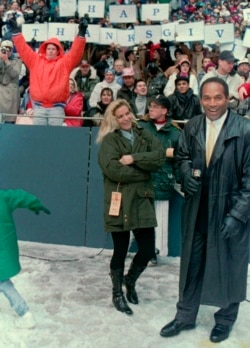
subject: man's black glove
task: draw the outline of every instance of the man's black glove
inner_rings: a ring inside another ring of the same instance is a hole
[[[78,20],[79,20],[79,12],[77,11],[75,11],[74,16],[75,19]]]
[[[224,219],[223,224],[221,230],[222,237],[223,239],[227,239],[232,237],[236,235],[240,232],[243,225],[244,224],[240,221],[231,216],[226,216]]]
[[[78,28],[79,32],[78,30],[78,36],[83,37],[85,37],[86,32],[88,25],[88,21],[87,19],[83,17],[83,19],[82,17],[79,25]]]
[[[35,213],[35,214],[40,215],[38,214],[42,211],[47,214],[51,214],[51,213],[46,207],[42,206],[38,206],[32,209]]]
[[[18,26],[17,22],[15,17],[11,18],[10,18],[8,22],[8,23],[10,27],[11,32],[14,34],[20,33],[21,31],[21,26]]]
[[[191,195],[195,194],[199,189],[201,184],[202,183],[198,180],[189,175],[185,175],[183,179],[182,186],[182,190],[183,192],[188,194]]]

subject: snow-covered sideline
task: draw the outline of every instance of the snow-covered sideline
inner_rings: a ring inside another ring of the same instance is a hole
[[[160,257],[158,267],[148,267],[138,281],[137,288],[140,301],[139,305],[130,305],[134,312],[134,316],[128,316],[117,311],[113,308],[111,300],[111,283],[109,277],[109,262],[112,251],[88,248],[25,242],[19,242],[22,268],[22,272],[17,276],[13,280],[17,288],[27,301],[37,323],[36,328],[29,330],[16,328],[15,323],[17,317],[4,296],[0,296],[0,347],[7,348],[163,348],[208,348],[215,345],[209,341],[210,332],[214,324],[213,315],[217,308],[201,306],[195,330],[183,332],[172,338],[162,338],[159,334],[160,328],[173,319],[178,293],[178,276],[180,259],[171,257]],[[238,320],[229,339],[217,345],[218,347],[235,348],[250,348],[250,303],[246,301],[241,304]],[[248,281],[248,299],[250,299],[250,271]],[[127,268],[131,260],[131,255],[127,259]]]

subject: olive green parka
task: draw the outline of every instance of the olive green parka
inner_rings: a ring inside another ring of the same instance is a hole
[[[134,139],[133,145],[122,134],[120,129],[106,135],[103,140],[100,146],[98,157],[99,164],[102,170],[104,179],[104,211],[105,231],[112,232],[126,231],[157,226],[154,207],[154,192],[151,177],[151,172],[156,171],[162,166],[165,160],[165,154],[159,141],[148,131],[133,125]],[[112,192],[120,191],[122,195],[121,209],[118,216],[110,216],[109,213]],[[132,155],[134,159],[133,165],[122,165],[118,160],[124,155]]]

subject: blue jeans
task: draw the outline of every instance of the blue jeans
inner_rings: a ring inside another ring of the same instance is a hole
[[[8,300],[11,306],[16,312],[19,316],[23,316],[27,311],[28,313],[29,308],[26,302],[15,288],[14,284],[13,284],[10,279],[5,281],[0,281],[0,292],[3,293]]]
[[[43,125],[58,126],[62,126],[65,117],[64,108],[61,106],[56,106],[49,108],[45,108],[39,105],[34,104],[33,106],[34,112],[33,124],[36,125]]]

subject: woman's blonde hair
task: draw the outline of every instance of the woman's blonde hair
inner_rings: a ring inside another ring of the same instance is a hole
[[[132,112],[132,110],[130,104],[124,99],[118,99],[116,100],[111,102],[107,108],[105,114],[104,113],[104,118],[100,127],[97,137],[96,141],[97,143],[101,143],[103,139],[108,133],[112,133],[114,130],[119,129],[119,126],[116,120],[116,116],[115,114],[117,110],[118,109],[123,106],[126,106],[129,110],[131,114],[132,118],[132,123],[136,124],[136,119]]]
[[[78,88],[76,80],[74,78],[70,77],[69,80],[70,81],[72,81],[74,85],[75,91],[76,92],[78,92]]]

